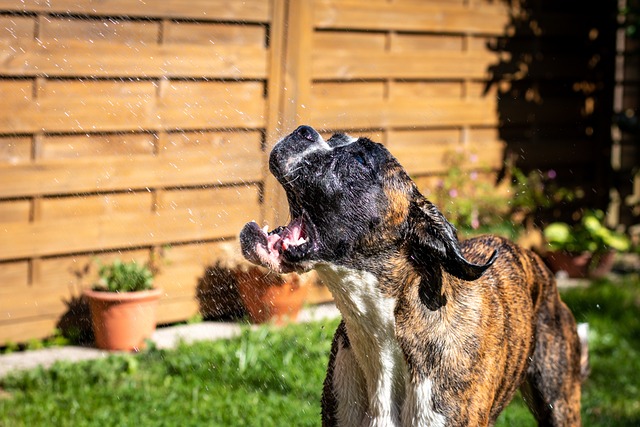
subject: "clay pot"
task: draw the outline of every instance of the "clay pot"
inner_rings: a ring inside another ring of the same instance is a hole
[[[89,290],[85,290],[84,294],[89,302],[96,345],[99,348],[107,350],[116,350],[137,351],[144,348],[146,339],[150,338],[156,327],[156,313],[157,303],[162,293],[160,289],[145,290],[147,291],[117,293]]]
[[[546,253],[546,261],[552,272],[557,273],[563,271],[571,278],[584,278],[588,277],[589,270],[589,266],[591,259],[591,254],[587,252],[581,253],[572,253],[564,251],[554,251]]]
[[[577,253],[572,253],[564,251],[553,251],[546,254],[546,261],[552,272],[556,273],[563,270],[571,278],[602,278],[611,271],[615,258],[615,251],[609,251],[596,256],[589,252]]]
[[[612,271],[613,266],[615,262],[616,251],[611,250],[604,253],[596,255],[593,255],[591,263],[591,268],[589,272],[589,278],[602,278]]]
[[[256,267],[243,270],[234,271],[240,296],[251,321],[255,323],[262,323],[268,321],[273,321],[278,324],[295,320],[300,312],[308,291],[308,287],[301,284],[300,278],[297,274],[279,275]]]

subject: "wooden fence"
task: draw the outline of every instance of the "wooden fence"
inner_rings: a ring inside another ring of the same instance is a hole
[[[509,55],[497,47],[498,41],[512,34],[514,11],[503,1],[335,0],[249,0],[241,2],[214,0],[152,2],[40,0],[0,1],[0,344],[50,335],[92,277],[83,270],[93,259],[132,258],[144,261],[160,253],[164,261],[157,283],[167,292],[161,302],[160,322],[185,320],[200,311],[195,289],[220,254],[220,243],[234,239],[244,222],[254,219],[273,223],[286,221],[287,212],[282,192],[267,173],[266,155],[276,139],[303,122],[329,133],[338,130],[367,135],[387,145],[423,187],[434,173],[443,172],[442,156],[462,146],[476,153],[466,166],[478,169],[501,167],[505,146],[505,115],[501,115],[495,69]],[[510,125],[524,127],[530,118],[521,114]]]

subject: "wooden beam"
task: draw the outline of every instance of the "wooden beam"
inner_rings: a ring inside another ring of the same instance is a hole
[[[191,0],[187,2],[180,0],[166,0],[149,2],[143,1],[117,0],[84,1],[68,0],[28,0],[22,1],[0,0],[0,9],[16,12],[37,12],[61,14],[75,14],[91,16],[109,16],[118,17],[124,15],[133,17],[210,20],[214,21],[223,20],[254,22],[268,22],[271,16],[270,3],[262,0],[247,0],[231,2],[227,0]]]
[[[277,106],[277,120],[273,119],[268,128],[265,163],[268,163],[268,154],[278,139],[294,129],[300,124],[307,122],[311,117],[309,110],[311,86],[311,59],[313,27],[313,0],[277,0],[274,9],[277,13],[274,17],[272,34],[281,36],[284,42],[271,52],[272,70],[276,72],[270,85],[273,90],[279,92],[278,98],[270,101],[272,113]],[[265,177],[264,220],[273,227],[286,222],[289,216],[286,198],[284,192],[274,178],[267,174]]]

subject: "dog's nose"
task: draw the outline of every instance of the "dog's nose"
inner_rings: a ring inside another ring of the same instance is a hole
[[[306,125],[302,125],[297,128],[294,132],[309,141],[314,142],[316,141],[317,132],[312,128],[311,127]]]

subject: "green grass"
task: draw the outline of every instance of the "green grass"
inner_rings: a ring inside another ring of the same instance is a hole
[[[200,425],[241,426],[320,425],[320,397],[331,337],[337,324],[336,320],[306,325],[293,325],[282,329],[262,328],[256,331],[247,331],[235,339],[178,346],[175,350],[150,350],[142,354],[113,356],[103,360],[75,363],[58,363],[48,370],[38,369],[12,375],[0,381],[0,426],[196,426]],[[640,426],[640,393],[638,377],[640,370],[640,282],[636,276],[617,284],[606,282],[595,283],[587,289],[571,289],[563,294],[579,321],[588,321],[591,328],[590,338],[592,372],[583,389],[583,421],[585,426]],[[516,398],[498,421],[498,426],[531,426],[536,425],[520,398]]]
[[[589,323],[589,345],[591,372],[582,389],[582,417],[584,426],[601,426],[636,427],[640,425],[640,280],[637,276],[629,275],[616,284],[605,280],[592,283],[589,287],[568,289],[562,292],[563,299],[572,310],[577,321]],[[536,426],[535,420],[528,412],[519,395],[499,418],[497,426]]]

